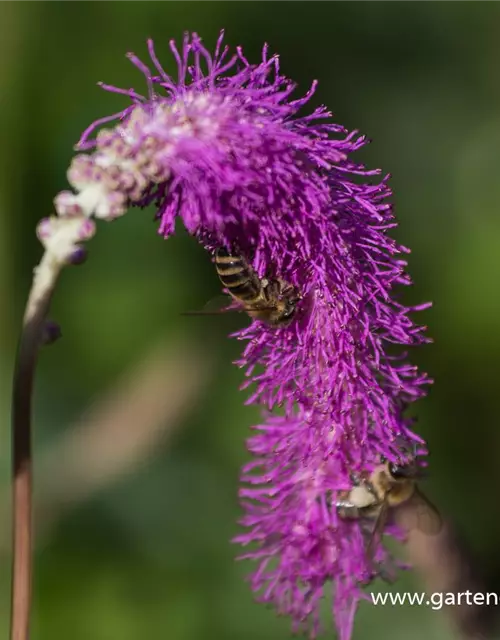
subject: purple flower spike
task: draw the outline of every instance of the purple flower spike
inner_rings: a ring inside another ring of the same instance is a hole
[[[391,574],[391,558],[379,543],[370,562],[365,553],[371,523],[341,518],[337,511],[338,492],[352,488],[352,474],[368,473],[383,459],[400,460],[411,443],[426,449],[402,411],[423,395],[430,380],[409,363],[396,346],[412,347],[429,341],[409,315],[427,306],[407,308],[394,297],[395,286],[411,284],[402,255],[410,252],[390,238],[389,231],[396,226],[389,201],[388,178],[351,160],[354,153],[366,144],[366,137],[329,122],[330,112],[322,106],[307,114],[304,109],[316,88],[315,82],[303,97],[292,98],[296,85],[280,73],[279,56],[269,56],[266,44],[260,64],[250,64],[239,47],[232,57],[219,36],[213,56],[197,35],[185,36],[181,49],[170,43],[178,71],[175,79],[166,73],[156,56],[152,42],[148,42],[150,67],[129,53],[129,60],[146,76],[147,96],[102,84],[103,89],[130,97],[132,104],[116,115],[116,128],[101,130],[94,141],[91,132],[114,117],[101,119],[85,131],[78,146],[93,153],[76,157],[68,175],[79,195],[59,198],[60,209],[68,213],[81,209],[108,220],[124,213],[129,205],[157,204],[160,234],[171,236],[177,217],[210,250],[222,245],[244,255],[260,278],[285,280],[298,291],[301,297],[293,323],[275,328],[256,320],[235,335],[246,344],[238,364],[245,369],[252,402],[270,410],[279,406],[282,415],[270,415],[248,442],[255,459],[244,469],[241,496],[245,511],[242,523],[246,530],[236,541],[251,547],[245,556],[259,563],[250,581],[260,599],[275,603],[279,612],[292,616],[295,628],[307,628],[313,637],[320,632],[319,605],[326,582],[334,583],[333,613],[342,640],[350,639],[357,600],[364,597],[362,587],[378,575]],[[384,531],[398,535],[390,525]]]
[[[379,545],[372,561],[367,558],[366,547],[374,523],[344,520],[337,514],[335,506],[337,492],[350,487],[352,483],[346,477],[343,463],[336,455],[325,455],[319,447],[314,455],[303,456],[316,439],[321,439],[309,422],[310,414],[294,417],[270,416],[265,424],[255,427],[257,434],[248,440],[248,447],[256,458],[244,468],[242,479],[246,486],[239,491],[246,513],[240,522],[248,531],[236,537],[234,541],[252,547],[240,559],[255,559],[259,564],[251,579],[252,588],[260,593],[259,600],[274,603],[278,611],[294,618],[294,630],[307,630],[312,638],[321,632],[318,607],[326,584],[332,582],[334,586],[333,614],[341,640],[348,640],[351,636],[355,609],[358,601],[366,597],[360,588],[379,576],[393,579],[396,565],[383,546]],[[376,463],[376,455],[365,461],[368,468]],[[400,537],[393,527],[388,532]]]

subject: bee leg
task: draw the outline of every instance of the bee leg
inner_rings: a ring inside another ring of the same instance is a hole
[[[373,485],[369,482],[368,482],[364,485],[366,489],[375,499],[377,502],[379,499],[379,497]]]
[[[361,515],[360,509],[358,507],[346,500],[338,500],[336,503],[336,507],[338,515],[342,518],[348,520],[352,520],[359,519]]]
[[[293,285],[279,278],[276,282],[278,291],[279,294],[285,296],[291,294],[291,293],[294,289]]]
[[[267,300],[272,300],[279,296],[280,290],[278,283],[274,280],[270,280],[264,277],[261,282],[266,296]]]
[[[394,584],[396,580],[396,576],[390,573],[390,572],[383,568],[379,566],[377,566],[376,571],[376,577],[378,577],[384,581],[386,583],[391,585]]]
[[[360,484],[361,480],[359,474],[355,472],[351,471],[349,474],[349,476],[351,483],[353,486],[357,486]]]

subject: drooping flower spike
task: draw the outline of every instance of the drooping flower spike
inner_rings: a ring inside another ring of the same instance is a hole
[[[58,216],[114,218],[124,214],[129,206],[156,203],[160,234],[169,238],[178,218],[208,249],[237,247],[261,278],[285,280],[300,292],[301,298],[294,323],[277,329],[256,321],[234,335],[247,343],[238,364],[245,369],[252,389],[249,400],[269,410],[281,406],[281,415],[270,415],[248,442],[255,459],[244,471],[241,494],[246,514],[241,522],[247,529],[237,541],[254,544],[246,555],[259,561],[251,582],[263,600],[275,602],[279,611],[291,615],[297,625],[306,625],[313,635],[319,632],[318,605],[326,582],[334,583],[334,612],[341,639],[350,637],[356,601],[363,596],[361,587],[391,562],[380,544],[373,563],[366,561],[366,522],[341,520],[336,511],[336,492],[351,487],[353,474],[371,470],[381,459],[398,460],[406,455],[401,443],[419,442],[402,410],[423,395],[428,380],[393,345],[413,346],[427,342],[420,327],[413,324],[409,314],[428,305],[407,308],[395,299],[394,286],[410,284],[403,255],[409,252],[388,235],[396,224],[391,210],[388,180],[351,159],[367,142],[364,136],[329,121],[331,114],[324,106],[307,113],[305,109],[317,86],[295,99],[296,85],[280,73],[279,58],[264,47],[260,64],[250,64],[239,47],[231,57],[221,34],[212,56],[196,34],[185,36],[181,49],[169,43],[178,69],[176,80],[166,73],[149,41],[150,67],[130,53],[128,57],[146,78],[147,95],[102,84],[103,89],[127,96],[132,103],[116,115],[98,120],[84,132],[77,148],[88,152],[76,156],[67,176],[76,193],[62,192],[55,201]]]

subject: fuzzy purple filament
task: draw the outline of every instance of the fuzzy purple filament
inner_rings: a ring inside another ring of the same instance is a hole
[[[357,600],[363,597],[362,586],[387,569],[390,559],[381,544],[377,549],[375,571],[365,556],[366,532],[362,522],[341,520],[335,509],[336,491],[351,487],[350,473],[371,470],[382,456],[393,461],[405,456],[401,443],[422,443],[402,411],[423,395],[430,380],[407,362],[406,355],[393,347],[418,345],[428,341],[408,315],[429,305],[407,308],[394,298],[394,286],[410,284],[403,255],[409,252],[390,237],[389,232],[396,224],[389,201],[388,178],[350,159],[367,142],[365,137],[328,121],[332,114],[323,106],[303,115],[304,108],[316,89],[316,82],[304,96],[292,100],[296,85],[280,73],[278,56],[269,56],[265,45],[260,64],[249,64],[239,47],[231,58],[220,36],[212,56],[196,34],[185,36],[181,50],[170,44],[179,72],[176,80],[167,75],[148,42],[153,71],[131,53],[128,58],[146,75],[148,96],[102,84],[104,89],[129,96],[133,104],[114,116],[97,121],[81,137],[79,149],[94,149],[97,155],[107,148],[135,163],[135,179],[114,175],[117,190],[126,194],[112,206],[157,204],[161,235],[171,236],[177,216],[206,247],[238,247],[261,277],[279,277],[294,285],[302,295],[297,317],[289,327],[271,328],[256,320],[234,336],[247,343],[238,364],[245,369],[253,392],[248,402],[261,404],[269,414],[247,443],[254,458],[243,471],[241,495],[245,513],[241,522],[246,529],[236,540],[251,549],[244,555],[259,563],[250,581],[260,599],[275,603],[279,612],[292,616],[295,628],[305,626],[314,637],[320,630],[318,606],[326,583],[333,582],[333,611],[341,639],[350,638]],[[90,135],[98,126],[119,118],[119,125],[92,140]],[[136,171],[147,166],[142,182]],[[270,415],[274,407],[280,407],[280,415]],[[76,168],[89,173],[84,162]]]

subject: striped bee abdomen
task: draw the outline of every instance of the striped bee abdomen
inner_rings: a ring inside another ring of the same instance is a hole
[[[252,302],[260,298],[262,294],[262,288],[259,280],[243,256],[230,253],[224,248],[218,248],[215,253],[215,264],[217,273],[221,282],[228,290],[231,295],[238,300],[246,302]]]

